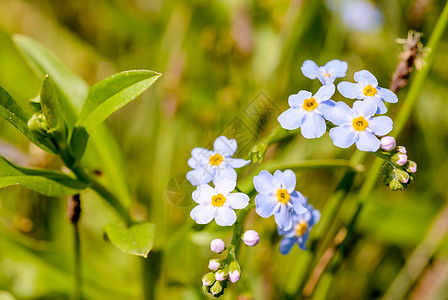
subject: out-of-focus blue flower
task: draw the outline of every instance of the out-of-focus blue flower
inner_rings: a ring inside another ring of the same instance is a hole
[[[372,2],[364,0],[343,0],[340,9],[341,17],[344,24],[347,28],[354,31],[358,31],[368,33],[374,32],[378,30],[382,25],[382,16],[381,12]]]
[[[326,124],[324,119],[334,106],[334,101],[329,99],[335,93],[335,86],[332,84],[322,86],[313,97],[312,93],[304,90],[301,90],[298,94],[294,94],[289,97],[288,101],[290,108],[277,117],[279,122],[284,129],[293,130],[300,127],[303,136],[309,139],[321,137],[326,131]]]
[[[289,230],[292,226],[292,216],[293,212],[302,213],[306,211],[306,208],[304,207],[305,199],[302,194],[295,190],[296,182],[296,176],[290,169],[283,172],[276,170],[273,176],[267,171],[261,171],[259,175],[255,176],[253,180],[255,188],[259,194],[255,198],[256,211],[262,218],[267,218],[273,215],[278,226],[284,230]]]
[[[329,120],[333,123],[338,126],[331,129],[329,134],[335,146],[343,148],[347,148],[356,143],[357,148],[362,151],[369,151],[374,152],[378,150],[380,146],[380,140],[374,135],[382,136],[387,134],[393,129],[393,122],[389,117],[383,116],[371,118],[375,113],[376,107],[362,101],[356,101],[353,105],[353,109],[343,102],[337,102],[329,115]]]
[[[230,226],[234,224],[236,220],[236,214],[233,209],[243,209],[249,204],[249,197],[243,193],[230,193],[236,188],[236,182],[233,178],[224,177],[214,181],[216,187],[214,188],[207,184],[203,184],[199,185],[192,195],[194,201],[199,204],[193,208],[190,214],[191,218],[199,224],[207,224],[214,219],[219,226]]]
[[[294,213],[292,217],[293,225],[291,229],[286,231],[281,229],[279,226],[278,230],[279,234],[284,237],[280,243],[279,251],[284,255],[288,254],[296,242],[300,249],[306,250],[306,244],[309,238],[309,233],[313,226],[319,222],[320,216],[320,212],[311,205],[307,204],[307,209],[304,213],[300,214]]]
[[[318,66],[314,61],[310,60],[306,60],[302,65],[301,70],[304,76],[310,79],[314,79],[318,78],[323,85],[332,84],[335,80],[337,78],[345,77],[348,66],[346,62],[335,59],[328,62],[323,66]]]
[[[213,151],[202,148],[195,148],[191,151],[192,156],[188,161],[188,165],[195,170],[193,170],[188,172],[186,176],[192,185],[196,186],[200,184],[208,183],[213,180],[216,180],[223,177],[229,177],[236,180],[237,176],[236,172],[233,168],[240,168],[250,163],[250,160],[237,159],[231,158],[237,149],[237,143],[235,139],[229,139],[224,136],[220,136],[215,140]]]
[[[398,102],[398,98],[393,92],[388,89],[379,87],[378,82],[376,78],[373,74],[366,70],[362,70],[354,74],[354,78],[357,83],[346,82],[342,82],[338,84],[338,90],[344,97],[352,99],[358,99],[363,100],[369,103],[377,108],[376,113],[383,114],[387,112],[387,109],[383,102],[384,101],[391,103],[395,103]]]

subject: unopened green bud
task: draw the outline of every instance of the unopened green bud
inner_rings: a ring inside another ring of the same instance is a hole
[[[32,115],[32,117],[28,120],[27,124],[28,128],[32,131],[36,131],[42,134],[45,134],[48,130],[49,128],[44,116],[43,115],[42,113],[36,113]]]
[[[391,180],[389,184],[389,187],[392,191],[403,190],[405,189],[405,186],[396,178],[395,178]]]
[[[402,183],[403,183],[407,184],[409,180],[409,174],[405,171],[401,170],[397,168],[393,171],[395,174],[395,178],[396,178]]]
[[[30,103],[31,107],[34,112],[41,112],[41,104],[40,95],[39,95],[35,97],[30,99]]]
[[[236,260],[232,261],[229,265],[228,270],[230,272],[237,271],[241,272],[241,270],[240,266]]]
[[[215,281],[215,276],[213,272],[209,272],[203,276],[202,281],[203,286],[211,286]]]
[[[268,143],[266,140],[252,147],[251,151],[250,151],[249,155],[252,161],[253,162],[257,162],[261,163],[263,160],[265,156],[268,147]]]
[[[210,293],[210,286],[206,286],[202,285],[202,290],[206,293]]]
[[[223,285],[220,281],[216,281],[210,289],[210,294],[211,292],[214,296],[218,296],[223,290]]]

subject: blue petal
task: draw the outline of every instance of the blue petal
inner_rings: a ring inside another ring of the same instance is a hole
[[[286,231],[287,230],[291,229],[293,224],[292,223],[291,212],[287,206],[282,204],[281,204],[278,212],[274,213],[274,217],[277,224],[281,229]]]
[[[286,170],[283,172],[279,170],[275,171],[274,176],[282,186],[284,188],[289,192],[287,193],[291,193],[294,191],[296,184],[296,176],[294,172],[290,170]]]
[[[315,79],[318,77],[319,73],[319,68],[315,62],[311,60],[306,60],[303,64],[301,68],[301,70],[304,76],[310,79]]]
[[[324,68],[326,69],[329,74],[334,75],[339,78],[340,77],[344,77],[346,74],[348,67],[348,66],[347,62],[335,59],[330,61],[325,64]]]
[[[233,168],[230,167],[226,168],[217,168],[214,174],[213,181],[215,182],[223,178],[229,178],[235,181],[236,181],[237,177],[237,173],[236,172]]]
[[[300,90],[299,93],[291,95],[288,98],[288,104],[293,108],[301,108],[303,105],[305,99],[308,99],[312,97],[312,93],[308,91],[304,90]]]
[[[306,232],[304,235],[297,239],[297,243],[300,249],[305,250],[306,250],[306,244],[309,238],[309,232]]]
[[[255,176],[254,176],[253,180],[254,186],[257,192],[262,194],[273,195],[274,195],[279,188],[280,188],[280,184],[277,179],[275,179],[268,171],[262,170],[259,175]]]
[[[314,97],[318,102],[325,101],[331,98],[333,95],[335,91],[335,88],[334,84],[328,84],[321,87],[314,96]]]
[[[312,212],[312,224],[309,225],[312,226],[313,226],[319,222],[321,215],[320,211],[316,209],[313,209]]]
[[[214,151],[224,156],[231,156],[236,152],[237,148],[237,143],[235,139],[228,139],[228,138],[224,136],[220,136],[215,140],[214,145]]]
[[[398,98],[396,94],[390,90],[389,89],[377,87],[377,92],[380,97],[385,101],[391,103],[396,103],[398,102]]]
[[[357,139],[357,133],[352,126],[348,127],[349,126],[340,126],[342,127],[337,127],[330,129],[329,135],[332,140],[334,145],[341,148],[347,148],[354,144],[355,143]]]
[[[361,99],[364,97],[363,93],[362,88],[363,87],[358,84],[344,81],[344,82],[339,83],[337,87],[339,92],[346,98],[353,99]]]
[[[368,127],[372,130],[375,135],[382,136],[388,134],[393,128],[393,122],[391,118],[384,116],[379,116],[381,117],[376,117],[371,119],[368,123]]]
[[[370,100],[367,100],[363,101],[355,101],[353,105],[353,111],[356,117],[362,116],[366,118],[370,117],[374,115],[377,109],[377,107],[376,102],[374,105],[374,102]]]
[[[326,117],[327,119],[336,125],[348,124],[352,124],[353,118],[354,116],[352,111],[350,107],[345,103],[341,101],[335,104],[334,108],[330,111]]]
[[[251,162],[250,160],[238,159],[231,158],[227,158],[225,161],[227,164],[234,168],[240,168],[247,165]]]
[[[249,198],[246,194],[242,193],[230,193],[226,198],[226,203],[228,203],[231,208],[236,209],[242,209],[246,207],[247,207],[248,204],[250,199]]]
[[[192,193],[192,197],[193,201],[199,204],[205,204],[210,203],[212,198],[216,193],[215,189],[210,186],[211,185],[206,184],[202,184],[197,187],[197,189]]]
[[[301,132],[304,137],[308,139],[318,138],[322,136],[323,136],[326,131],[326,124],[324,118],[320,115],[315,112],[310,112],[306,113],[301,125]]]
[[[354,74],[354,78],[356,82],[360,83],[364,86],[371,85],[372,87],[376,87],[378,86],[378,82],[376,78],[373,74],[366,70],[362,70],[360,71],[359,71]]]
[[[280,243],[279,249],[280,253],[284,255],[288,254],[297,240],[297,238],[283,238],[281,242]]]
[[[191,168],[195,169],[200,166],[207,165],[209,164],[209,160],[211,155],[212,155],[212,151],[202,148],[194,148],[191,152],[192,157],[188,160],[188,164]]]
[[[214,175],[214,171],[206,168],[199,168],[188,172],[186,175],[187,180],[194,186],[196,186],[200,184],[204,184],[208,183],[212,180]]]
[[[227,206],[222,206],[218,208],[217,209],[217,214],[215,218],[215,222],[220,226],[230,226],[234,224],[237,218],[236,214],[233,209]]]
[[[221,177],[217,179],[214,179],[215,189],[217,193],[220,193],[224,195],[225,196],[234,190],[236,186],[236,178],[230,177]]]
[[[298,191],[294,191],[294,192],[290,194],[291,198],[291,202],[293,206],[293,208],[296,214],[301,214],[306,212],[307,210],[308,209],[304,206],[306,202],[306,198],[299,192]]]
[[[327,120],[331,113],[335,105],[335,102],[332,100],[328,100],[320,103],[317,109],[321,114],[323,114]]]
[[[357,148],[362,151],[367,151],[374,152],[378,150],[380,146],[380,141],[373,133],[366,131],[363,131],[359,132],[359,138],[357,142],[356,143]]]
[[[255,210],[257,214],[264,218],[267,218],[273,215],[277,210],[277,206],[279,203],[276,197],[277,196],[270,196],[263,194],[258,194],[255,198],[255,204],[256,206]]]
[[[278,116],[278,120],[282,128],[289,130],[293,130],[299,128],[304,114],[304,111],[301,109],[290,108]]]
[[[215,207],[210,204],[206,204],[208,205],[198,205],[191,210],[190,214],[191,218],[197,222],[195,223],[202,224],[206,224],[210,223],[212,219],[216,216],[216,211]]]

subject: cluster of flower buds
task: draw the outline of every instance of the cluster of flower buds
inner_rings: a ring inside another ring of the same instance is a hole
[[[211,271],[204,275],[202,279],[202,283],[203,291],[211,294],[215,297],[218,297],[222,295],[229,282],[234,283],[240,279],[241,275],[241,268],[235,257],[235,247],[232,245],[226,246],[224,241],[220,239],[214,239],[210,245],[212,252],[219,254],[224,252],[227,248],[228,254],[224,260],[218,259],[210,259],[209,262],[208,267]],[[245,245],[252,247],[259,243],[259,236],[257,232],[253,230],[247,230],[244,234],[242,238]]]
[[[381,174],[384,182],[391,190],[395,191],[400,190],[404,190],[408,185],[414,181],[414,174],[417,170],[417,165],[414,161],[408,160],[406,147],[400,146],[396,146],[395,138],[388,136],[381,138],[381,146],[382,152],[385,156],[391,160],[387,160],[382,169]]]

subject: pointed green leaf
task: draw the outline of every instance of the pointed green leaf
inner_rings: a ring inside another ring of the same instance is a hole
[[[86,82],[72,72],[57,59],[54,54],[35,41],[28,37],[16,34],[13,38],[16,46],[39,78],[47,74],[52,78],[54,86],[59,96],[62,101],[68,124],[74,124],[81,110],[89,88]],[[90,141],[82,160],[82,165],[91,169],[98,169],[102,171],[104,183],[122,200],[124,204],[129,204],[131,200],[129,188],[125,177],[124,164],[119,146],[105,125],[103,123],[89,138]]]
[[[67,196],[79,193],[87,187],[85,183],[80,182],[63,173],[53,171],[38,169],[30,169],[16,166],[4,158],[0,156],[0,188],[2,188],[14,185],[21,185],[25,187],[47,196],[58,197]]]
[[[148,254],[153,247],[154,239],[155,225],[151,223],[143,223],[141,224],[135,224],[130,227],[120,224],[109,224],[105,226],[105,231],[111,243],[122,251],[129,254],[145,257],[146,258]]]
[[[28,126],[28,120],[34,115],[29,111],[24,109],[18,105],[6,91],[0,85],[0,116],[2,117],[14,126],[29,138],[31,142],[32,142],[44,150],[51,153],[55,153],[55,149],[53,145],[41,134],[35,131],[31,130]]]
[[[84,127],[89,134],[94,129],[108,117],[116,111],[133,100],[153,84],[161,75],[161,74],[148,70],[134,70],[132,71],[127,71],[116,74],[105,79],[92,87],[82,108],[80,115],[76,124],[79,127]]]

